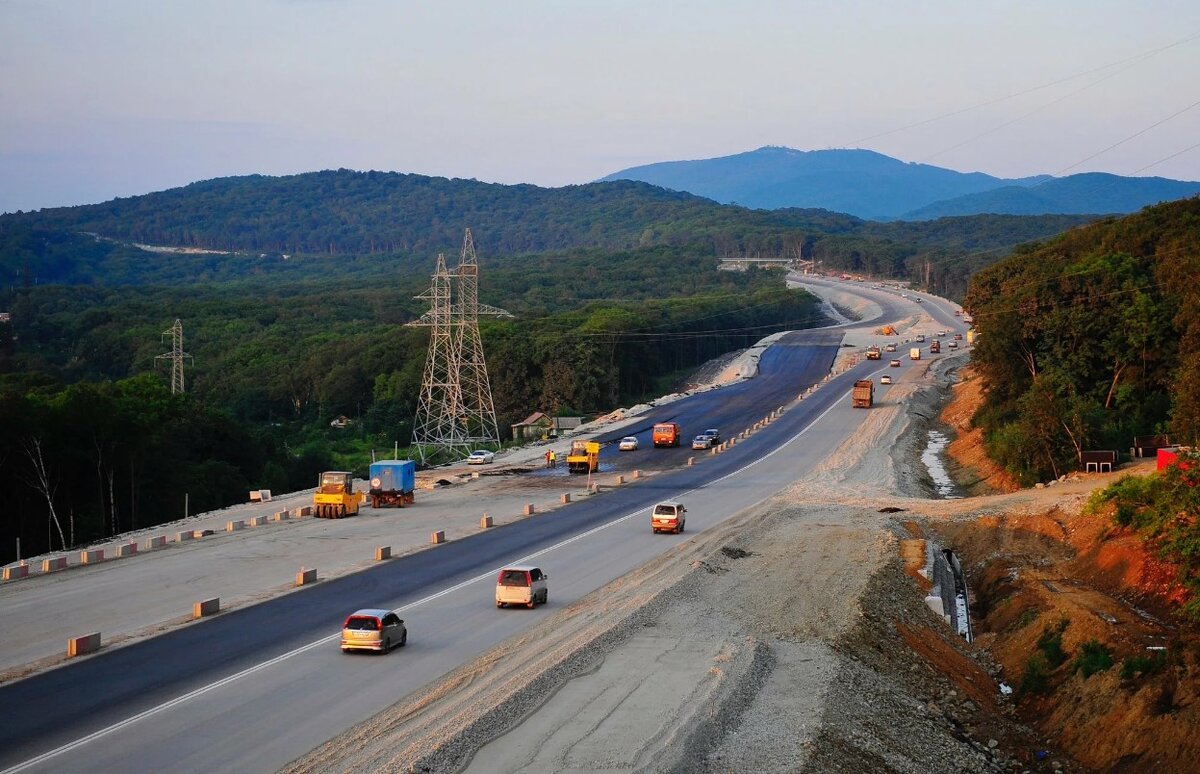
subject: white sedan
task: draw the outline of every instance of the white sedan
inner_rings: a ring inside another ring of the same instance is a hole
[[[885,374],[880,377],[880,383],[881,385],[885,384],[889,385],[893,383],[893,378],[889,375]]]
[[[493,452],[486,450],[475,450],[467,458],[467,464],[486,464],[494,462],[495,455]]]
[[[631,451],[638,450],[639,446],[638,438],[632,436],[622,438],[619,444],[619,451]]]

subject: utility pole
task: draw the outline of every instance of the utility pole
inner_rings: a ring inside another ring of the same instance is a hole
[[[163,332],[163,336],[171,336],[171,351],[157,356],[155,360],[171,360],[171,394],[181,394],[185,392],[184,366],[184,359],[192,357],[183,351],[183,327],[180,319],[176,319],[172,327],[168,330]]]

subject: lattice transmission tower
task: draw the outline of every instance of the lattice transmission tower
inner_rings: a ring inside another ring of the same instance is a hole
[[[155,360],[169,360],[171,371],[171,394],[181,394],[185,392],[184,360],[192,357],[183,351],[183,327],[180,319],[176,319],[172,327],[161,335],[171,337],[171,351],[157,356]]]
[[[499,434],[478,325],[479,315],[512,316],[507,311],[478,303],[479,266],[471,233],[467,228],[459,263],[453,272],[448,269],[443,255],[439,253],[430,289],[415,298],[430,301],[430,310],[409,325],[431,327],[431,336],[418,407],[414,422],[413,443],[422,462],[443,454],[455,458],[463,457],[481,445],[499,445]]]

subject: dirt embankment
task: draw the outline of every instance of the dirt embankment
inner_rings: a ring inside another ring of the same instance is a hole
[[[1200,759],[1200,632],[1176,614],[1186,595],[1171,566],[1158,558],[1137,535],[1115,526],[1110,513],[1087,514],[1083,495],[1066,496],[1051,489],[1038,492],[1038,501],[1020,511],[926,524],[940,545],[953,547],[962,558],[973,594],[974,650],[997,665],[1000,677],[1014,689],[1016,716],[1091,771],[1192,772]],[[963,467],[973,470],[980,485],[1008,487],[1009,483],[983,455],[978,431],[964,430],[950,449]],[[955,388],[955,398],[941,414],[948,424],[963,427],[983,399],[974,378]],[[1133,472],[1149,472],[1144,464]]]
[[[960,487],[970,496],[1017,491],[1020,487],[1015,478],[990,459],[984,451],[982,430],[973,426],[972,420],[983,400],[982,381],[969,365],[958,370],[957,381],[952,388],[952,397],[940,414],[941,422],[953,431],[954,437],[946,451],[952,473]]]

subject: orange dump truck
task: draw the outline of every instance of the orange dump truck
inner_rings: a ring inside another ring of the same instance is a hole
[[[852,393],[852,406],[855,408],[870,408],[873,404],[873,393],[874,381],[869,379],[855,381]]]

